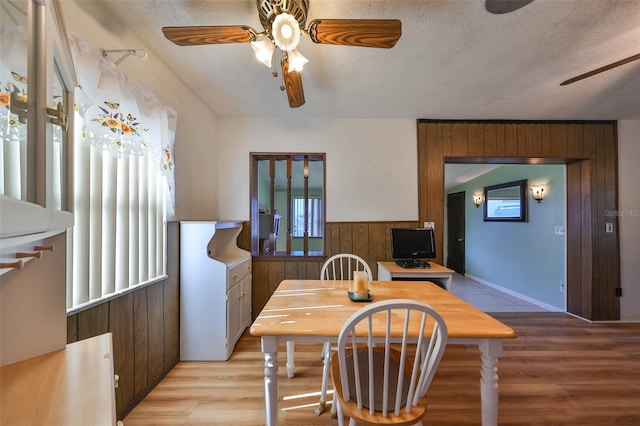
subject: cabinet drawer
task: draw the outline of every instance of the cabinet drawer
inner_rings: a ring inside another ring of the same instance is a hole
[[[228,269],[227,289],[229,289],[242,280],[246,276],[251,273],[251,267],[252,263],[250,257],[233,266]]]

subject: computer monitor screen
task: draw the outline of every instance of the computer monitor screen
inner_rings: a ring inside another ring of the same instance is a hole
[[[418,228],[391,228],[391,234],[392,256],[395,259],[410,259],[435,258],[436,254],[434,238],[434,234],[432,229]]]

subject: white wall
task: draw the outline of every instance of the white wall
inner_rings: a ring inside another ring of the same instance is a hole
[[[640,261],[640,193],[638,186],[640,179],[640,168],[637,164],[640,160],[640,121],[618,121],[619,195],[618,213],[619,225],[621,268],[621,285],[622,289],[621,308],[621,320],[640,320]]]
[[[68,32],[86,42],[94,49],[145,49],[148,53],[148,60],[142,61],[133,57],[129,57],[119,65],[120,69],[145,87],[155,93],[163,105],[173,108],[177,112],[176,149],[175,155],[176,173],[176,214],[177,218],[200,219],[216,219],[218,199],[215,192],[217,175],[213,162],[215,148],[213,141],[217,132],[218,123],[215,115],[160,62],[156,59],[152,48],[146,46],[132,34],[130,30],[108,16],[99,3],[79,0],[68,0],[61,2]],[[110,57],[114,61],[120,57],[115,54]]]
[[[221,218],[248,220],[250,215],[249,206],[249,152],[293,152],[326,153],[326,220],[330,222],[343,221],[396,221],[418,219],[417,192],[417,133],[415,120],[313,120],[298,121],[293,124],[275,120],[254,118],[219,118],[219,138],[214,163],[218,174],[218,213]]]

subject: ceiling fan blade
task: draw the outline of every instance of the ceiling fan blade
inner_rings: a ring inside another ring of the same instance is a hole
[[[202,45],[209,44],[237,43],[250,42],[257,38],[255,30],[247,26],[187,26],[183,27],[163,27],[162,30],[167,39],[180,46]]]
[[[560,84],[562,86],[567,85],[603,72],[620,66],[640,59],[640,53],[613,63],[596,69],[569,79],[565,81]]]
[[[295,108],[302,106],[305,102],[304,93],[302,82],[301,73],[296,71],[288,72],[289,65],[286,56],[282,60],[282,73],[285,87],[290,107]]]
[[[493,14],[500,14],[509,13],[521,8],[532,2],[534,0],[486,0],[485,7],[487,11]]]
[[[316,19],[310,23],[308,32],[311,39],[314,43],[352,46],[382,48],[392,48],[399,39],[402,33],[401,21],[397,20],[341,19]]]

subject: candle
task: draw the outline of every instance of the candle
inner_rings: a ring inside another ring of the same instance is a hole
[[[354,271],[354,296],[359,299],[366,299],[368,296],[368,274],[364,271]]]

